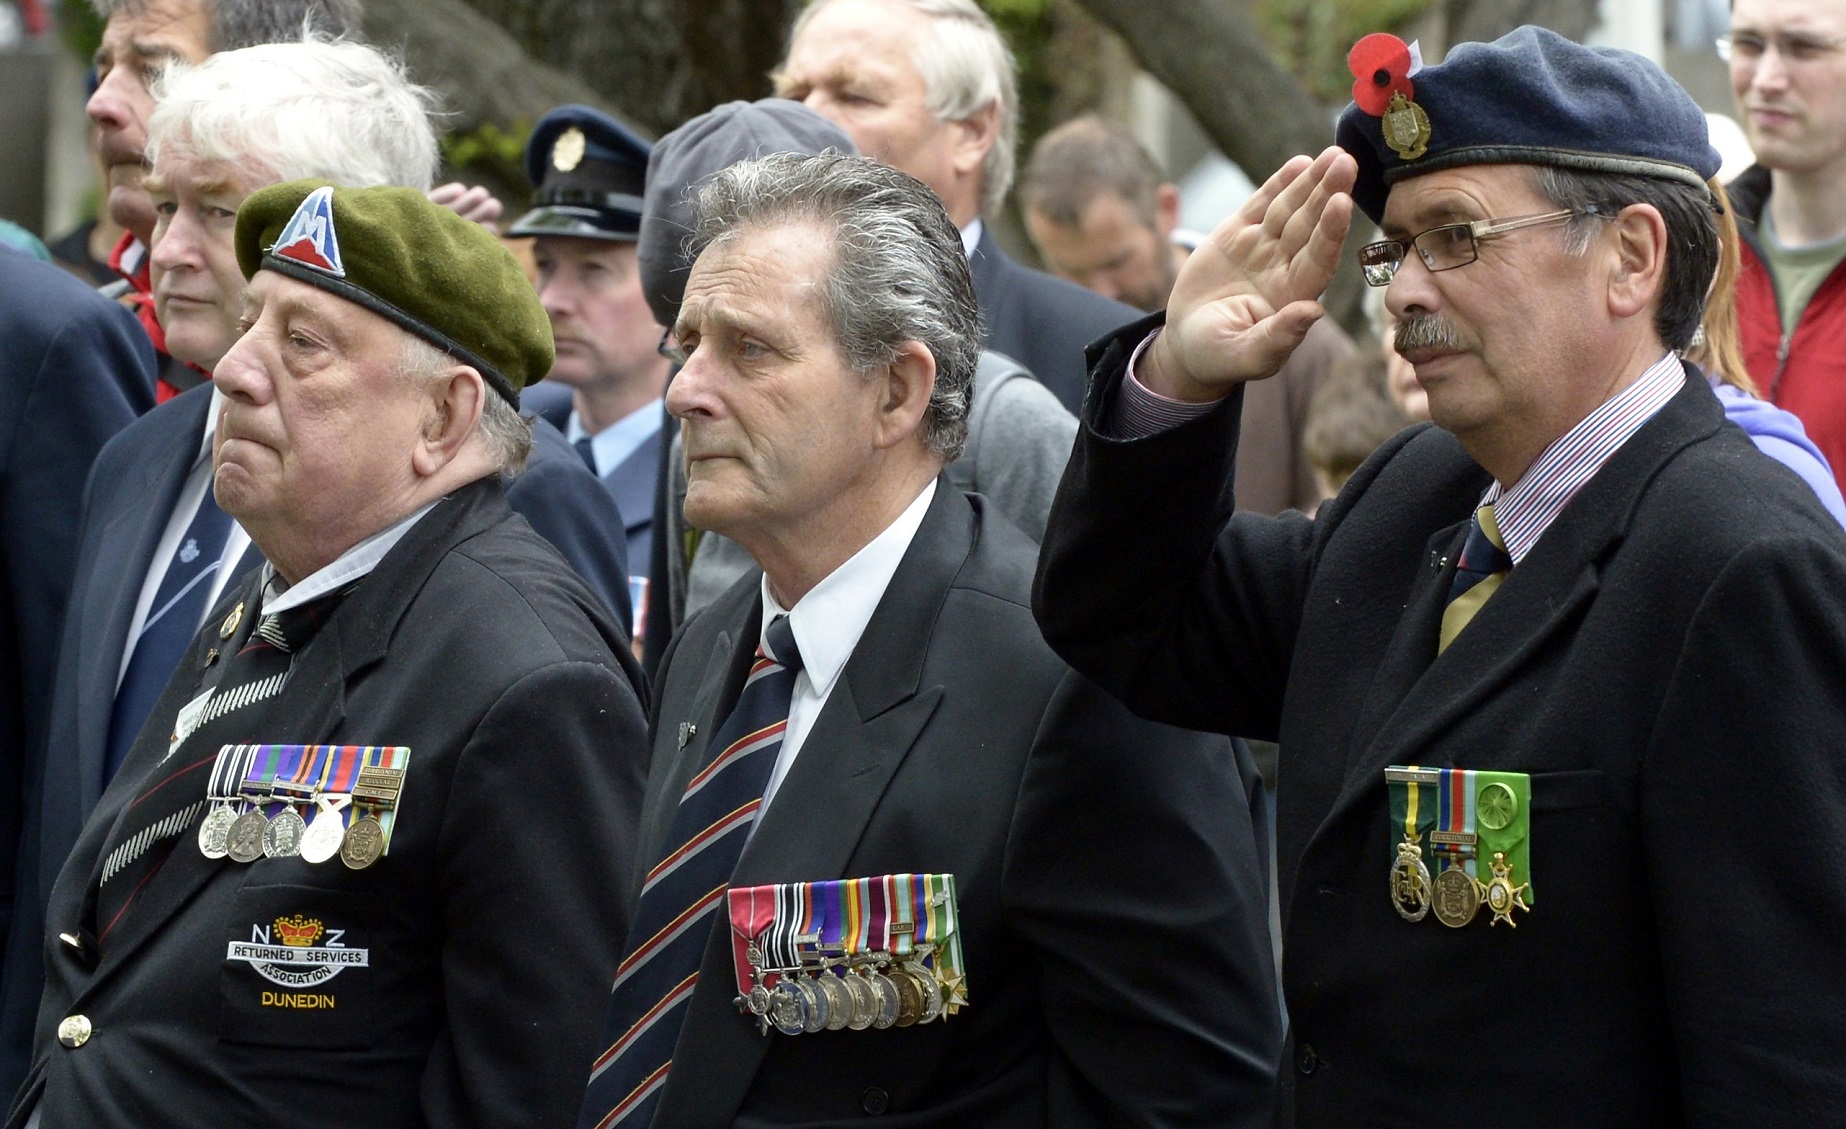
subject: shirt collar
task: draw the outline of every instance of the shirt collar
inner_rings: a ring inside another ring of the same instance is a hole
[[[766,575],[761,582],[764,629],[778,614],[788,614],[804,671],[816,696],[826,697],[849,659],[922,522],[938,485],[934,478],[889,526],[805,594],[792,609],[784,609],[772,594]]]
[[[975,251],[982,237],[984,227],[981,219],[977,216],[967,227],[960,229],[960,234],[965,255],[971,258]]]
[[[333,561],[292,586],[281,587],[282,582],[273,565],[266,563],[261,615],[275,614],[307,603],[336,591],[369,574],[404,535],[442,499],[420,508],[398,522],[358,542]]]
[[[207,410],[200,448],[195,461],[209,459],[212,453],[216,424],[226,402],[224,394],[213,385]]]
[[[1676,354],[1668,353],[1643,372],[1639,378],[1553,442],[1509,489],[1495,481],[1483,499],[1483,504],[1494,504],[1494,519],[1514,563],[1520,563],[1573,497],[1629,439],[1684,386],[1684,371]]]
[[[574,445],[583,438],[589,438],[599,474],[612,470],[661,429],[664,413],[663,400],[656,398],[590,437],[582,423],[578,412],[573,409],[567,420],[566,439]]]

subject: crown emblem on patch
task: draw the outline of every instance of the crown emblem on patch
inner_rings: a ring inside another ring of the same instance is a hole
[[[273,929],[284,946],[300,948],[310,947],[321,937],[324,931],[320,920],[296,914],[289,917],[282,917],[275,920]]]
[[[337,277],[345,276],[334,225],[331,186],[324,186],[311,192],[300,204],[269,251],[272,255],[308,266]]]

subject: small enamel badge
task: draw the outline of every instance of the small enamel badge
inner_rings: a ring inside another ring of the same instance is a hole
[[[269,253],[279,258],[297,262],[336,277],[345,277],[334,224],[331,186],[325,186],[312,191],[298,207]]]

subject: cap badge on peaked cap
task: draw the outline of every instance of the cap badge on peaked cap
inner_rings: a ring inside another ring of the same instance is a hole
[[[573,125],[560,134],[552,149],[551,158],[553,167],[562,172],[568,172],[576,169],[587,153],[587,137],[581,129]]]
[[[1385,33],[1373,33],[1361,38],[1348,53],[1348,66],[1355,78],[1352,93],[1355,104],[1365,113],[1382,119],[1381,127],[1385,143],[1403,160],[1414,160],[1426,154],[1431,136],[1430,120],[1424,110],[1414,102],[1414,85],[1410,79],[1423,68],[1419,43],[1413,42],[1407,45],[1398,37]]]
[[[344,278],[346,274],[341,258],[334,222],[331,186],[317,188],[303,199],[268,253],[315,269],[335,277]]]

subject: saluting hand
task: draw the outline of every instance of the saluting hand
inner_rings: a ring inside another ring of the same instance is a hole
[[[1151,389],[1172,398],[1200,402],[1224,398],[1237,383],[1268,377],[1278,371],[1324,311],[1317,299],[1334,273],[1353,209],[1349,193],[1358,172],[1354,159],[1338,147],[1329,147],[1311,160],[1305,156],[1293,157],[1262,185],[1239,210],[1219,225],[1181,268],[1169,303],[1166,327],[1143,357],[1136,376]]]

